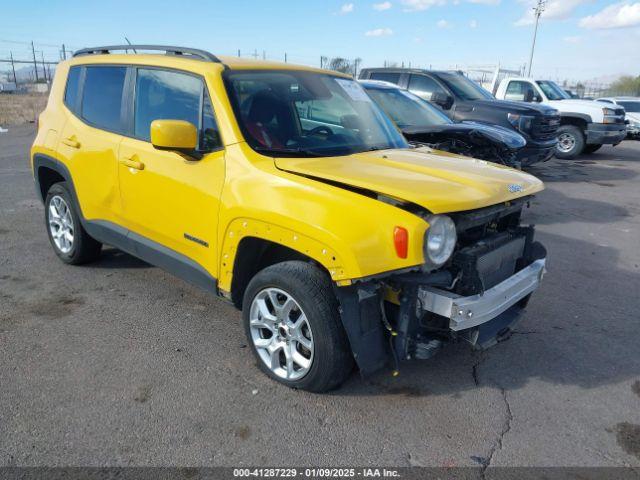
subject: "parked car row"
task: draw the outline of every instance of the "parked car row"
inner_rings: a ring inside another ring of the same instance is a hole
[[[455,122],[472,122],[508,128],[522,135],[527,143],[515,153],[511,152],[514,144],[506,142],[494,154],[495,161],[517,167],[531,165],[555,156],[562,159],[570,159],[597,151],[604,144],[616,145],[626,138],[640,138],[639,101],[632,98],[611,99],[607,102],[575,99],[554,82],[547,80],[536,80],[529,78],[506,78],[497,87],[494,95],[460,73],[396,68],[373,68],[361,70],[360,79],[364,81],[384,81],[395,85],[438,107],[442,113]],[[469,149],[455,134],[443,141],[444,131],[439,136],[432,138],[420,136],[435,147],[480,158],[486,158],[487,150]],[[403,127],[407,135],[411,129],[410,140],[415,141],[416,130]],[[364,84],[367,90],[373,91],[375,84]],[[436,127],[438,122],[428,126],[425,122],[421,127]]]

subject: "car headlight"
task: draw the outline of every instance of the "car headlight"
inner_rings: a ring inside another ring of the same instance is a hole
[[[602,109],[603,115],[603,123],[606,124],[613,124],[618,123],[620,119],[620,115],[617,115],[615,110],[610,108],[604,108]]]
[[[534,118],[533,116],[521,115],[520,114],[508,113],[507,116],[508,120],[516,130],[526,133],[530,133],[532,129]]]
[[[425,262],[428,270],[433,270],[443,265],[451,256],[455,248],[457,240],[456,225],[450,217],[442,215],[431,215],[425,219],[429,223],[429,227],[425,234],[424,249]]]

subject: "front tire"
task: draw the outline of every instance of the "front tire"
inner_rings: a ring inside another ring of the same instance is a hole
[[[333,292],[330,280],[326,273],[314,265],[299,261],[289,261],[270,266],[259,272],[250,282],[245,292],[243,302],[243,321],[247,338],[261,370],[273,379],[287,386],[314,392],[324,392],[335,388],[345,381],[353,369],[353,359],[346,334],[341,323],[337,300]]]
[[[45,204],[45,221],[49,240],[56,254],[65,264],[79,265],[93,261],[99,256],[102,244],[89,236],[82,226],[80,220],[80,216],[77,211],[71,195],[65,182],[60,182],[52,186],[47,193]]]
[[[557,133],[558,137],[558,143],[556,147],[555,156],[560,159],[573,159],[583,153],[585,146],[585,141],[584,136],[580,128],[572,125],[564,125],[559,128]]]

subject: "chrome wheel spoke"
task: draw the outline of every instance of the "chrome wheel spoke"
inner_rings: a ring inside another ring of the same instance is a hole
[[[65,200],[61,196],[57,195],[51,199],[47,213],[47,219],[51,236],[56,247],[63,253],[68,253],[73,249],[74,235],[74,230],[73,219],[71,211]]]
[[[276,376],[289,380],[297,380],[305,376],[310,370],[313,360],[314,345],[311,330],[306,316],[295,298],[283,290],[275,288],[265,288],[255,296],[250,307],[249,320],[251,339],[258,355],[261,360]]]

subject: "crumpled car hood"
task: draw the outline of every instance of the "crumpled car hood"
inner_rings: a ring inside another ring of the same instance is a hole
[[[276,158],[275,162],[278,169],[297,174],[360,188],[419,205],[433,213],[443,213],[476,209],[504,202],[536,193],[544,189],[543,183],[535,177],[520,171],[481,160],[433,151],[427,147],[409,150],[389,150],[359,153],[346,156],[314,158]]]

